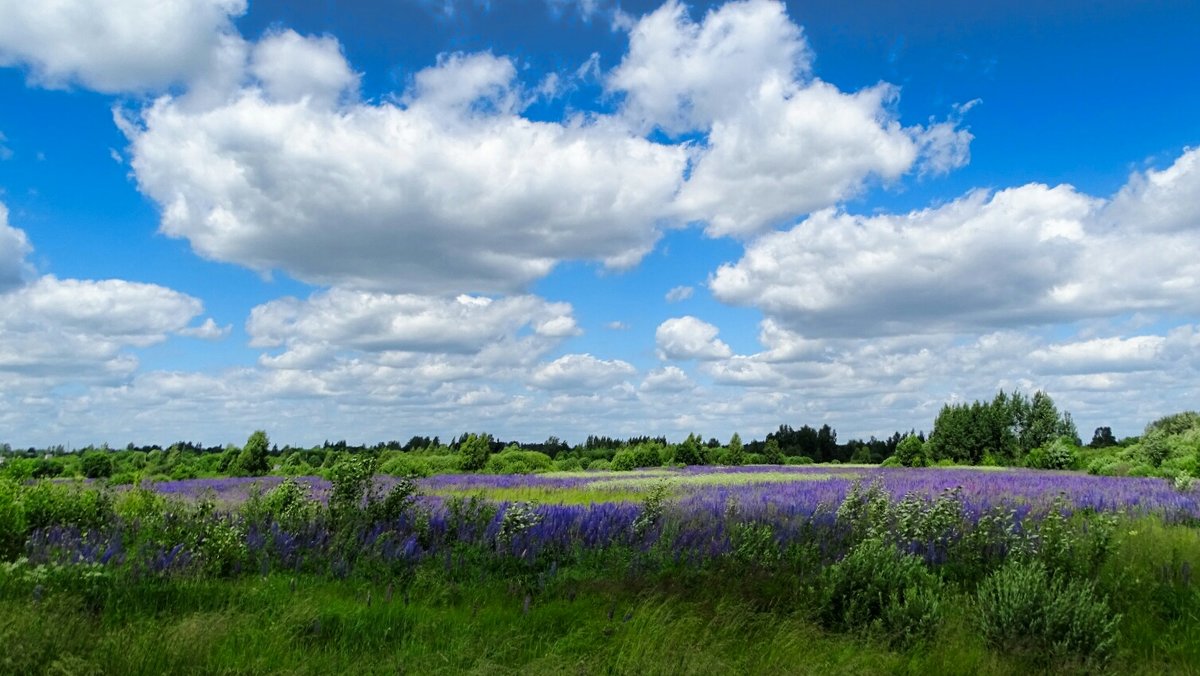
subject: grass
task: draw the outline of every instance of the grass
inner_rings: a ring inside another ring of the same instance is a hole
[[[0,602],[0,641],[6,648],[0,667],[5,673],[288,673],[639,674],[848,673],[1021,673],[1025,666],[988,653],[974,636],[950,628],[943,639],[909,652],[894,652],[856,637],[824,633],[803,617],[761,611],[740,600],[711,593],[694,594],[692,600],[650,591],[595,584],[571,592],[560,588],[528,604],[497,580],[466,586],[431,577],[419,580],[406,603],[401,592],[387,598],[386,586],[301,578],[292,590],[292,577],[274,575],[250,580],[177,582],[180,588],[158,595],[128,589],[98,615],[70,597],[54,596],[36,603],[7,597]]]

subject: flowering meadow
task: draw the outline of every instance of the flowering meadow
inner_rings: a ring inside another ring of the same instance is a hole
[[[1033,668],[1086,672],[1199,668],[1200,597],[1191,570],[1200,563],[1200,490],[1155,478],[1104,477],[1068,472],[833,465],[658,468],[628,472],[568,472],[522,475],[453,474],[410,479],[376,474],[369,459],[349,457],[329,477],[192,479],[110,488],[99,484],[9,483],[0,492],[0,601],[23,611],[0,629],[6,639],[61,614],[72,620],[101,618],[105,636],[156,613],[245,612],[245,599],[270,589],[268,624],[282,622],[291,628],[257,639],[282,651],[327,650],[327,633],[344,642],[321,662],[281,662],[252,669],[236,655],[224,666],[255,671],[345,667],[369,622],[403,623],[409,663],[458,672],[488,665],[519,670],[588,652],[620,671],[673,671],[671,659],[638,641],[676,641],[683,671],[785,668],[805,646],[824,645],[836,656],[848,640],[866,646],[864,670],[890,670],[899,661],[956,659],[954,670],[1017,672]],[[773,649],[754,653],[714,634],[703,649],[670,627],[734,612],[745,623],[791,624],[793,633],[761,639]],[[79,659],[104,671],[172,669],[184,653],[146,654],[137,668],[99,639],[77,649]],[[546,613],[536,633],[507,638],[521,648],[480,661],[481,611],[500,627]],[[345,618],[292,620],[285,598],[311,598],[314,593],[354,598]],[[48,669],[63,646],[48,638],[42,647],[8,653],[0,667],[9,672]],[[553,645],[575,634],[564,628],[562,614],[598,626],[599,637],[558,655]],[[428,617],[471,611],[470,623],[459,618],[422,643],[419,607]],[[375,637],[366,642],[381,655],[398,655],[396,647]],[[459,648],[442,645],[447,636],[458,636]],[[649,637],[629,639],[636,626]]]

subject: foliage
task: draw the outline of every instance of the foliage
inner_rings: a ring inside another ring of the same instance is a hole
[[[85,454],[81,462],[81,467],[85,477],[94,479],[101,478],[109,478],[113,473],[113,461],[105,451],[94,451]]]
[[[268,457],[270,443],[266,432],[262,430],[256,430],[251,434],[242,450],[238,456],[235,464],[237,474],[244,476],[260,476],[266,474],[270,469],[270,463]]]
[[[979,627],[991,646],[1004,651],[1021,651],[1045,658],[1068,657],[1102,664],[1112,656],[1117,643],[1120,617],[1112,613],[1106,600],[1098,596],[1091,581],[1053,577],[1041,562],[1014,559],[1002,567],[982,583],[977,594]]]
[[[735,432],[731,437],[727,447],[727,451],[725,455],[725,462],[729,465],[734,466],[738,466],[746,464],[746,453],[745,448],[739,435]]]
[[[460,444],[458,452],[460,457],[460,467],[465,470],[470,471],[483,469],[487,463],[491,453],[492,437],[488,434],[477,434],[471,433]]]
[[[922,467],[928,465],[928,460],[925,450],[925,444],[917,437],[913,435],[909,435],[902,440],[898,445],[894,456],[899,464],[906,467]]]
[[[527,474],[548,471],[552,468],[552,459],[546,454],[534,451],[507,450],[490,456],[485,466],[484,471],[491,474]]]
[[[822,578],[824,587],[819,617],[823,626],[840,631],[863,631],[880,634],[891,642],[902,644],[929,637],[936,631],[941,618],[937,579],[923,564],[920,558],[899,552],[893,545],[876,536],[871,536],[856,544],[844,559],[826,568]]]

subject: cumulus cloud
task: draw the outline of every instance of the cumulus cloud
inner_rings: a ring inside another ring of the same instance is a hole
[[[308,299],[285,298],[268,302],[253,309],[245,327],[254,347],[310,348],[323,345],[334,351],[350,349],[368,352],[422,352],[452,354],[475,354],[528,328],[537,336],[556,340],[578,334],[571,306],[566,303],[551,303],[535,296],[519,296],[496,299],[463,295],[455,299],[331,289],[317,293]]]
[[[26,256],[32,251],[24,231],[11,227],[8,223],[8,210],[4,204],[0,202],[0,292],[20,286],[31,273],[30,267],[26,261]]]
[[[836,335],[854,336],[973,330],[991,327],[1028,326],[1137,312],[1194,312],[1200,305],[1200,263],[1193,253],[1200,249],[1200,212],[1195,207],[1200,181],[1198,150],[1188,150],[1168,169],[1138,174],[1110,201],[1085,195],[1068,186],[1031,184],[994,193],[978,190],[948,204],[903,214],[860,216],[833,210],[819,212],[787,231],[769,234],[750,243],[740,261],[720,266],[708,283],[715,297],[727,303],[757,306],[774,319],[809,336]],[[1132,274],[1112,274],[1111,263],[1117,263]]]
[[[210,316],[199,326],[185,328],[179,331],[180,335],[188,336],[204,340],[219,340],[227,336],[231,332],[232,326],[228,325],[223,327],[218,325]]]
[[[158,0],[58,0],[51,2],[4,1],[0,3],[0,66],[21,65],[27,68],[31,82],[45,87],[61,87],[76,83],[101,92],[138,92],[158,89],[197,78],[210,71],[229,42],[240,42],[231,20],[246,11],[246,0],[179,0],[165,3]]]
[[[267,35],[255,45],[250,64],[250,72],[260,82],[268,99],[282,103],[291,103],[307,99],[318,107],[327,108],[333,105],[344,95],[357,89],[359,78],[350,68],[342,53],[340,43],[333,37],[303,37],[290,29]]]
[[[116,280],[62,280],[46,276],[0,296],[0,380],[9,383],[52,385],[61,382],[91,382],[129,376],[138,362],[124,350],[131,347],[145,347],[165,340],[169,334],[181,331],[203,308],[197,299],[160,286]]]
[[[638,389],[643,392],[653,393],[666,392],[681,392],[693,389],[696,385],[680,367],[672,365],[649,371]]]
[[[351,82],[348,66],[330,66],[340,55],[328,38],[300,38],[288,33],[271,39],[284,41],[296,72],[309,72],[309,64],[340,75],[316,83],[284,73],[279,82],[245,89],[229,102],[202,110],[165,96],[133,120],[121,120],[131,143],[132,165],[141,190],[162,206],[161,232],[187,239],[199,255],[262,270],[279,269],[308,282],[384,291],[426,293],[511,292],[548,273],[560,259],[598,260],[613,268],[635,264],[657,241],[663,211],[680,184],[686,151],[632,136],[610,121],[535,122],[517,115],[513,107],[519,88],[511,61],[489,55],[454,55],[417,74],[403,105],[354,103],[323,108],[314,104]],[[312,91],[305,104],[292,101]]]
[[[728,345],[717,338],[718,328],[693,316],[686,316],[666,320],[657,328],[655,336],[659,359],[672,359],[685,360],[689,359],[710,360],[728,357],[733,353]]]
[[[691,20],[684,5],[671,1],[630,28],[630,50],[608,79],[609,89],[624,94],[622,113],[634,129],[658,128],[675,135],[696,131],[708,135],[694,150],[690,174],[674,206],[683,220],[705,222],[710,235],[748,235],[812,211],[833,205],[859,192],[871,175],[891,182],[910,170],[920,158],[923,169],[942,174],[967,162],[971,133],[957,128],[958,120],[904,128],[888,110],[899,90],[885,83],[848,94],[811,76],[811,53],[799,27],[790,21],[782,3],[766,0],[727,3],[709,12],[699,24]]]
[[[636,373],[636,369],[630,364],[622,360],[606,360],[585,354],[567,354],[551,362],[543,364],[534,371],[529,382],[537,388],[556,390],[576,390],[604,388],[619,384]]]

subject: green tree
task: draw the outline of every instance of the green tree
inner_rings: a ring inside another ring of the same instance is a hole
[[[925,450],[925,443],[920,440],[916,435],[908,435],[897,445],[895,456],[901,465],[908,467],[923,467],[928,465],[928,459]]]
[[[746,461],[746,454],[744,446],[739,434],[735,432],[730,439],[728,446],[728,451],[726,455],[727,463],[732,466],[737,466],[744,465]]]
[[[236,461],[238,473],[243,476],[260,476],[266,474],[270,468],[268,456],[270,445],[269,439],[266,432],[262,430],[256,430],[251,434]]]
[[[778,441],[774,438],[770,438],[766,442],[763,453],[764,461],[768,464],[780,465],[784,463],[784,457]]]
[[[483,433],[479,434],[470,433],[459,444],[460,466],[463,470],[476,471],[483,469],[486,465],[491,453],[492,438],[490,434]]]
[[[688,465],[699,465],[704,464],[704,458],[701,448],[701,441],[698,435],[694,434],[690,434],[685,440],[675,448],[674,459],[676,463]]]
[[[101,451],[94,451],[86,454],[83,458],[81,465],[82,471],[87,478],[107,478],[111,476],[113,472],[113,463],[111,458],[107,452]]]

